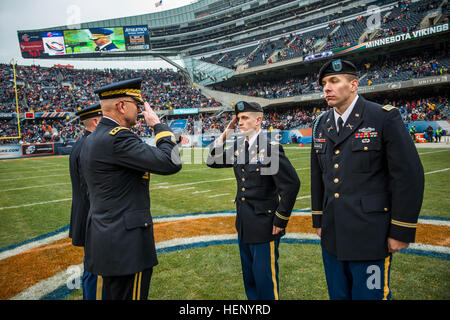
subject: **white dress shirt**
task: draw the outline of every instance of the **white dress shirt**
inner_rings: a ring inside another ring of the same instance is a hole
[[[345,112],[341,115],[338,114],[335,109],[333,109],[334,111],[335,123],[338,133],[339,131],[338,123],[337,121],[339,117],[341,117],[343,121],[343,124],[345,124],[353,109],[355,104],[356,104],[357,100],[359,97],[359,95],[356,95],[356,96],[350,105]]]

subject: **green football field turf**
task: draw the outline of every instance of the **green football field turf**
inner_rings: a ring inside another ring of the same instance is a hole
[[[0,160],[0,247],[11,245],[55,230],[68,224],[70,219],[71,188],[67,156],[34,158],[30,160]],[[245,299],[240,271],[239,253],[236,245],[221,245],[163,254],[159,257],[160,264],[154,271],[149,298],[154,299]],[[183,149],[183,169],[179,173],[169,176],[150,175],[151,215],[159,216],[208,211],[235,210],[234,200],[236,185],[232,169],[210,169],[204,164],[205,156],[204,149]],[[400,254],[394,256],[391,287],[395,299],[450,299],[448,260]],[[319,245],[280,244],[280,299],[327,299]],[[425,172],[425,194],[421,215],[450,218],[450,200],[448,196],[448,184],[450,180],[450,149],[419,149]],[[284,150],[296,169],[301,181],[301,188],[294,209],[310,208],[310,190],[309,149],[290,146]],[[80,299],[81,293],[77,292],[69,298]]]

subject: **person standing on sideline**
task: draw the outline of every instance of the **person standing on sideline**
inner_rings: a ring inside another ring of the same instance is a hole
[[[158,263],[156,253],[150,204],[149,185],[150,173],[165,175],[173,174],[181,170],[181,161],[174,135],[167,125],[161,123],[157,115],[141,97],[141,79],[137,78],[111,84],[93,91],[100,96],[103,117],[96,129],[86,140],[81,153],[81,166],[88,188],[90,203],[90,208],[87,220],[85,254],[87,271],[102,276],[106,300],[147,300],[153,267]],[[150,146],[129,130],[136,124],[138,115],[141,111],[147,124],[154,130],[156,146]],[[144,110],[140,111],[143,104]]]
[[[80,154],[85,140],[95,129],[102,117],[102,113],[100,104],[94,104],[75,113],[86,128],[84,135],[73,146],[69,159],[69,166],[72,188],[72,199],[69,236],[72,240],[73,246],[85,247],[85,239],[86,221],[90,206],[86,182],[81,172],[80,161]],[[101,299],[102,287],[102,278],[91,273],[84,267],[82,278],[83,300],[92,300]],[[86,261],[83,258],[83,263]]]
[[[313,143],[311,151],[311,185],[312,219],[313,226],[321,239],[322,255],[325,273],[330,299],[391,299],[391,292],[389,282],[392,254],[408,247],[410,242],[414,242],[418,218],[422,204],[424,188],[424,171],[417,151],[403,123],[398,109],[389,105],[382,106],[364,99],[357,94],[358,82],[356,67],[350,62],[339,59],[329,61],[322,66],[319,73],[319,82],[322,86],[326,101],[331,108],[317,119],[313,127]]]
[[[261,123],[263,116],[263,109],[258,103],[241,101],[235,105],[235,116],[222,134],[211,146],[207,161],[207,165],[212,168],[233,167],[237,185],[237,192],[235,200],[237,213],[236,222],[244,285],[247,297],[251,300],[261,299],[268,300],[277,300],[279,295],[278,264],[280,238],[284,235],[300,186],[300,181],[294,168],[286,156],[281,145],[269,139],[266,133],[261,131]],[[238,124],[241,136],[234,140],[233,144],[230,149],[225,143],[235,129]]]
[[[439,126],[436,130],[436,138],[435,142],[441,142],[441,138],[443,135],[443,129]]]
[[[416,129],[415,125],[411,125],[411,126],[409,130],[410,135],[412,139],[412,141],[415,141],[415,137]]]
[[[430,125],[426,128],[427,140],[429,142],[433,142],[433,136],[434,130],[432,126]]]

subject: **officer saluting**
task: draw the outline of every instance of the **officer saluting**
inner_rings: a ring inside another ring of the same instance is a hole
[[[263,108],[257,103],[240,101],[235,106],[236,116],[228,125],[224,133],[212,144],[207,161],[208,166],[214,168],[233,167],[237,183],[236,207],[237,211],[236,223],[243,275],[244,285],[248,299],[278,299],[279,290],[278,279],[278,249],[280,238],[283,236],[300,187],[300,182],[295,170],[285,155],[281,145],[268,139],[266,133],[261,132],[261,123],[263,115]],[[226,141],[231,135],[238,123],[242,136],[235,140],[231,147],[226,146]]]
[[[95,129],[102,117],[102,113],[100,104],[95,104],[76,112],[76,116],[82,121],[86,128],[84,135],[73,146],[69,159],[69,165],[72,188],[72,201],[70,223],[69,236],[72,240],[72,245],[84,247],[85,243],[85,237],[86,221],[90,206],[86,182],[81,172],[80,163],[80,154],[85,140]],[[82,277],[83,297],[84,300],[95,300],[97,296],[97,284],[99,289],[98,292],[101,293],[101,280],[97,282],[97,276],[92,274],[84,268],[84,272]]]
[[[317,119],[313,128],[313,144],[311,152],[311,189],[313,226],[321,238],[323,260],[330,299],[390,299],[389,278],[392,253],[408,247],[409,243],[414,241],[417,222],[422,203],[424,187],[424,171],[416,149],[410,138],[397,109],[389,105],[383,106],[366,100],[357,94],[358,81],[356,67],[350,62],[338,59],[325,63],[319,73],[319,82],[323,87],[326,100],[331,109]],[[382,278],[369,281],[368,277],[374,275]]]
[[[86,140],[81,155],[81,165],[88,187],[90,202],[90,209],[87,221],[85,255],[87,268],[92,274],[102,275],[106,299],[147,299],[152,269],[157,263],[152,221],[150,210],[149,183],[150,173],[164,174],[164,175],[176,173],[181,169],[181,162],[174,136],[167,125],[161,124],[156,114],[147,103],[143,101],[140,94],[141,78],[119,82],[103,87],[95,91],[100,96],[103,117],[96,129]],[[146,109],[142,112],[146,122],[155,132],[156,147],[149,146],[129,130],[136,122],[142,103]]]

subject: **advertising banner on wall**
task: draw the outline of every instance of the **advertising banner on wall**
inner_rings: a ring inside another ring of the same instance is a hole
[[[44,49],[44,52],[51,56],[59,55],[63,55],[66,54],[65,48],[65,44],[63,35],[62,31],[48,31],[42,33],[42,41]]]
[[[149,50],[150,46],[148,27],[146,26],[131,26],[129,27],[124,27],[124,35],[126,50],[130,51]]]
[[[13,158],[17,158],[22,156],[21,150],[21,146],[17,144],[18,145],[13,144],[10,144],[6,145],[0,145],[0,159],[6,159]]]
[[[18,33],[19,40],[19,44],[22,55],[22,57],[27,58],[32,58],[41,56],[44,52],[44,48],[42,40],[42,32],[28,32],[26,33]]]
[[[41,144],[23,144],[22,147],[22,156],[43,155],[50,155],[55,153],[54,147],[54,143],[43,143]]]

